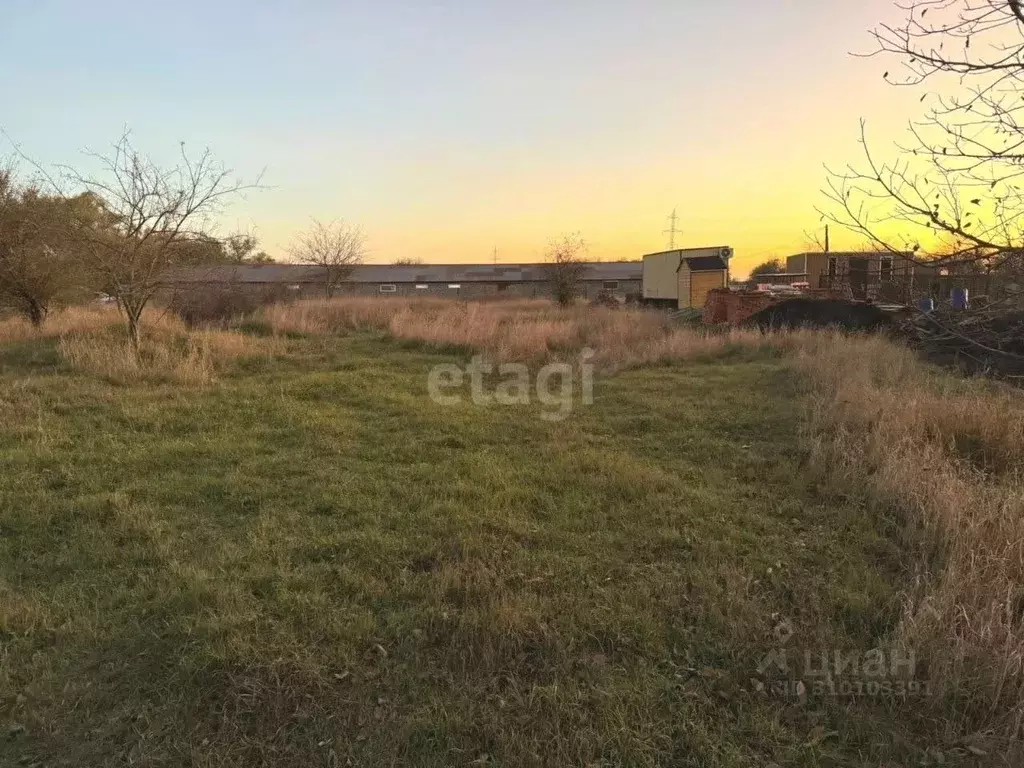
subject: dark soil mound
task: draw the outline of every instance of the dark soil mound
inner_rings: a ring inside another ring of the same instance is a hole
[[[793,328],[814,328],[837,327],[849,330],[866,331],[890,329],[893,325],[892,316],[874,305],[833,299],[816,299],[799,297],[782,301],[751,315],[743,324],[764,329]]]

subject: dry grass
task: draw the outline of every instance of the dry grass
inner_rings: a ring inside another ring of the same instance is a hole
[[[348,298],[273,305],[261,309],[255,317],[277,334],[327,335],[363,330],[382,330],[399,339],[415,341],[437,348],[464,348],[482,352],[495,362],[540,360],[574,354],[587,347],[595,351],[594,362],[604,371],[718,355],[734,347],[763,346],[788,349],[794,342],[785,334],[767,334],[754,330],[736,330],[726,333],[708,333],[698,329],[681,327],[662,312],[585,307],[562,308],[546,300],[520,300],[465,302],[442,299],[413,299]],[[147,312],[144,319],[151,346],[141,366],[114,339],[121,320],[115,309],[104,307],[78,307],[56,314],[38,330],[19,318],[0,321],[0,343],[60,337],[62,355],[76,366],[94,373],[109,370],[114,378],[129,379],[159,371],[178,381],[208,380],[212,366],[211,360],[266,353],[275,341],[222,331],[190,331],[177,317],[156,308]],[[187,337],[187,342],[170,342],[171,337]]]
[[[123,323],[123,318],[114,306],[84,305],[67,308],[53,314],[38,329],[19,315],[0,320],[0,343],[14,343],[33,340],[59,338],[71,334],[91,334],[109,331]],[[186,327],[178,318],[161,308],[153,307],[144,311],[143,322],[148,329],[166,332],[186,332]]]
[[[215,362],[223,362],[237,359],[262,358],[278,354],[281,350],[279,339],[272,337],[258,337],[240,332],[210,329],[188,331],[189,342],[199,348]]]
[[[36,328],[24,318],[17,316],[0,320],[0,343],[11,343],[46,338],[54,338],[70,333],[85,333],[101,331],[121,321],[116,309],[102,306],[83,306],[70,308],[52,315],[40,328]]]
[[[143,318],[144,336],[140,353],[137,357],[128,346],[120,315],[114,308],[90,306],[70,308],[54,315],[39,329],[19,317],[0,321],[0,344],[56,339],[59,356],[75,370],[119,383],[142,381],[167,381],[186,384],[206,384],[213,380],[218,366],[239,358],[256,357],[274,354],[278,347],[276,339],[255,337],[231,331],[203,330],[190,331],[179,319],[158,309],[148,310]]]
[[[119,383],[143,381],[168,381],[182,384],[203,385],[215,380],[217,369],[236,359],[262,357],[274,354],[277,348],[276,339],[258,338],[231,331],[204,330],[191,332],[149,327],[146,332],[140,352],[137,356],[127,344],[123,334],[106,332],[89,334],[75,333],[62,336],[58,342],[58,350],[62,358],[78,371]]]
[[[168,338],[148,339],[138,355],[120,338],[110,334],[93,335],[71,334],[60,338],[58,348],[61,357],[77,371],[121,383],[141,381],[163,380],[186,384],[205,384],[213,379],[213,363],[205,347],[186,337],[181,339]]]
[[[915,584],[908,594],[898,638],[925,660],[936,701],[953,701],[976,728],[994,727],[1010,737],[1020,737],[1024,709],[1024,547],[1024,404],[1019,391],[980,381],[965,381],[927,369],[910,351],[880,338],[861,339],[824,335],[804,337],[796,362],[813,385],[812,435],[815,459],[831,478],[849,487],[865,487],[884,508],[898,510],[908,535],[921,551]]]
[[[465,348],[482,352],[495,362],[540,360],[577,353],[586,347],[595,351],[595,363],[604,371],[719,354],[735,346],[789,347],[792,342],[786,334],[766,334],[752,330],[712,333],[680,326],[664,313],[640,310],[622,310],[581,306],[563,308],[544,300],[462,302],[439,299],[407,299],[349,298],[307,301],[265,308],[257,317],[277,332],[315,335],[365,329],[384,330],[396,338],[417,341],[436,348]]]

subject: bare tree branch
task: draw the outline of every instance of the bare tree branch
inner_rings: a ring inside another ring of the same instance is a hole
[[[903,26],[882,25],[872,33],[878,47],[870,56],[886,55],[898,58],[903,77],[885,71],[885,80],[900,85],[917,85],[932,81],[943,86],[942,94],[925,94],[921,100],[933,99],[923,118],[910,124],[910,142],[898,145],[896,159],[882,162],[870,149],[862,122],[863,164],[829,173],[825,195],[831,204],[823,211],[825,217],[858,232],[877,246],[895,253],[912,252],[915,261],[949,265],[981,263],[989,270],[1019,264],[1024,250],[1024,196],[1019,185],[1024,174],[1024,14],[1020,0],[905,0],[896,4],[906,13]]]
[[[290,251],[292,258],[297,262],[317,267],[321,270],[325,293],[328,298],[332,297],[337,286],[346,279],[354,267],[362,262],[366,253],[365,236],[360,227],[338,220],[325,224],[315,219],[308,231],[300,235]]]
[[[561,236],[550,243],[547,252],[547,272],[553,298],[562,306],[569,306],[573,304],[580,292],[580,283],[588,268],[584,261],[588,246],[579,233],[575,233]]]
[[[86,264],[103,290],[116,300],[126,319],[131,344],[137,351],[140,341],[140,323],[143,310],[164,283],[169,270],[188,263],[194,244],[210,241],[216,218],[227,199],[259,185],[237,181],[231,172],[215,161],[209,150],[191,157],[182,142],[178,164],[165,168],[136,151],[126,131],[106,154],[93,152],[87,153],[99,166],[99,175],[86,175],[69,166],[62,167],[64,179],[73,187],[85,190],[99,201],[107,217],[107,226],[82,230],[81,246],[86,254]]]

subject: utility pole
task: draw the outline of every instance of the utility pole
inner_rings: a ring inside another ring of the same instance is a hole
[[[497,266],[498,260],[498,250],[496,246],[493,249],[493,255],[492,253],[493,260],[493,264]]]
[[[670,223],[670,228],[663,231],[663,234],[669,235],[669,250],[675,250],[676,234],[682,234],[682,231],[677,228],[678,217],[676,208],[674,208],[671,214],[668,218]]]

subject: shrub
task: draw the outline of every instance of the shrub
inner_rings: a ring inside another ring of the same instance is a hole
[[[190,327],[209,326],[226,326],[234,321],[254,314],[260,307],[289,300],[286,286],[274,284],[263,287],[244,286],[233,282],[211,283],[180,289],[173,294],[167,307]]]

